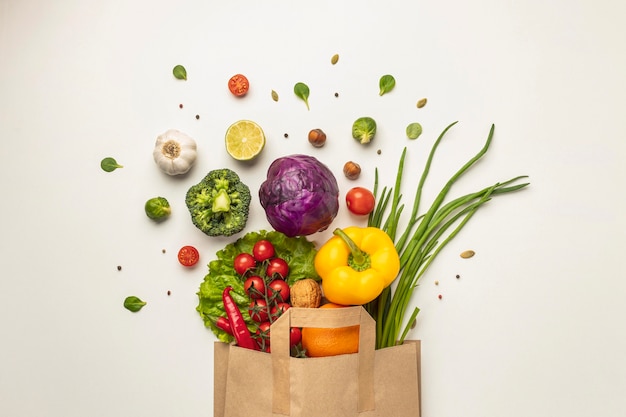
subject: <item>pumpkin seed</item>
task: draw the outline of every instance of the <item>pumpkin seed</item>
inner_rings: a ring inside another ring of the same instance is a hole
[[[331,64],[334,65],[338,62],[339,58],[339,56],[340,55],[336,54],[331,57]]]
[[[277,102],[279,99],[278,93],[274,90],[271,91],[271,96],[273,100],[273,101]]]
[[[421,108],[425,106],[427,102],[427,99],[425,98],[421,98],[423,99],[418,100],[417,104],[417,108]]]
[[[473,257],[475,254],[476,253],[472,250],[468,250],[464,251],[460,254],[461,258],[465,258],[465,259]]]

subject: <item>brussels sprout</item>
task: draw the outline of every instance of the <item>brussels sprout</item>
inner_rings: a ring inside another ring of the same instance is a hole
[[[155,197],[148,200],[145,205],[145,212],[147,216],[151,219],[156,220],[163,220],[171,214],[171,210],[169,202],[165,198],[161,197]]]
[[[362,144],[367,144],[374,138],[376,131],[377,126],[375,121],[370,117],[361,117],[354,122],[352,128],[352,134],[353,138],[357,140]]]

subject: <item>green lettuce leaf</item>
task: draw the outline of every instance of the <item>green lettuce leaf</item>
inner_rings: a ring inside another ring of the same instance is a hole
[[[201,284],[198,293],[199,303],[196,309],[203,320],[206,327],[210,328],[220,341],[228,343],[232,342],[234,338],[214,325],[218,317],[226,317],[222,299],[222,291],[228,286],[232,287],[231,295],[239,307],[244,318],[251,332],[256,332],[257,324],[249,317],[248,308],[250,300],[244,290],[244,282],[234,269],[233,264],[235,257],[242,252],[251,253],[255,243],[261,239],[265,239],[271,242],[275,248],[276,256],[284,259],[288,264],[290,269],[287,281],[291,285],[298,280],[305,278],[312,278],[318,281],[321,280],[314,269],[314,259],[317,251],[314,244],[305,237],[288,237],[282,233],[275,231],[269,232],[262,230],[258,232],[250,232],[217,252],[216,259],[209,262],[208,267],[209,271]]]

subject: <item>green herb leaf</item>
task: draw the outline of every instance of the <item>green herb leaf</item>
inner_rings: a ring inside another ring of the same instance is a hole
[[[135,296],[128,296],[124,301],[124,307],[128,310],[132,312],[137,312],[141,310],[147,303],[143,301],[139,298]]]
[[[100,163],[102,169],[106,172],[111,172],[119,168],[123,168],[123,166],[117,163],[117,162],[114,158],[110,157],[105,157],[107,158],[102,159],[101,164]]]
[[[337,64],[337,63],[339,59],[339,55],[337,54],[336,54],[331,57],[331,64],[333,65]]]
[[[420,123],[414,122],[415,123],[410,123],[406,128],[406,134],[409,139],[417,139],[422,133],[422,127]]]
[[[277,102],[279,100],[279,96],[277,92],[274,90],[271,91],[271,96],[273,100],[273,101]]]
[[[384,94],[389,92],[394,88],[396,83],[395,78],[391,75],[387,74],[382,76],[379,81],[379,89],[380,87],[379,96],[385,95]]]
[[[310,111],[308,100],[310,92],[309,87],[305,84],[301,82],[299,82],[294,85],[294,94],[305,102],[308,111],[309,109]]]
[[[176,65],[173,69],[173,74],[175,78],[183,80],[187,80],[187,73],[185,67],[181,65]]]

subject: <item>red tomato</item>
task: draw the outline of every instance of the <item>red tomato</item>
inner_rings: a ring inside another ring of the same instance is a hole
[[[239,275],[243,275],[249,270],[256,266],[256,261],[252,255],[247,253],[241,253],[235,257],[233,264],[235,270]]]
[[[248,92],[249,88],[249,81],[244,75],[240,74],[236,74],[229,79],[228,83],[228,87],[231,93],[237,97],[244,96]]]
[[[178,259],[180,263],[184,266],[189,267],[194,266],[199,260],[199,252],[195,247],[191,246],[183,246],[178,253]]]
[[[259,276],[249,276],[244,283],[244,290],[249,297],[253,299],[264,298],[266,289],[265,288],[265,283],[263,279]]]
[[[288,283],[281,279],[276,279],[272,281],[268,285],[271,290],[269,297],[276,297],[272,299],[279,303],[282,302],[286,302],[289,298],[290,293],[290,289]]]
[[[289,272],[289,267],[287,263],[284,259],[280,258],[274,258],[269,261],[266,271],[267,276],[272,278],[276,278],[275,275],[285,280]]]
[[[283,313],[291,307],[289,303],[283,302],[279,302],[272,307],[270,311],[271,316],[274,320],[281,316]]]
[[[271,323],[268,321],[259,324],[256,333],[256,339],[258,344],[261,351],[270,352],[270,331]]]
[[[301,342],[301,337],[302,337],[301,333],[301,329],[296,327],[291,327],[290,330],[290,346],[292,347],[296,345]]]
[[[267,309],[267,302],[263,299],[255,299],[250,303],[248,311],[251,319],[259,323],[261,323],[269,320],[269,315]]]
[[[368,215],[374,210],[375,206],[375,198],[372,192],[365,188],[361,187],[355,187],[346,192],[346,203],[348,208],[353,214],[360,215]]]
[[[275,256],[275,250],[271,242],[267,240],[260,240],[255,243],[253,250],[253,255],[256,261],[262,262],[271,258]]]

